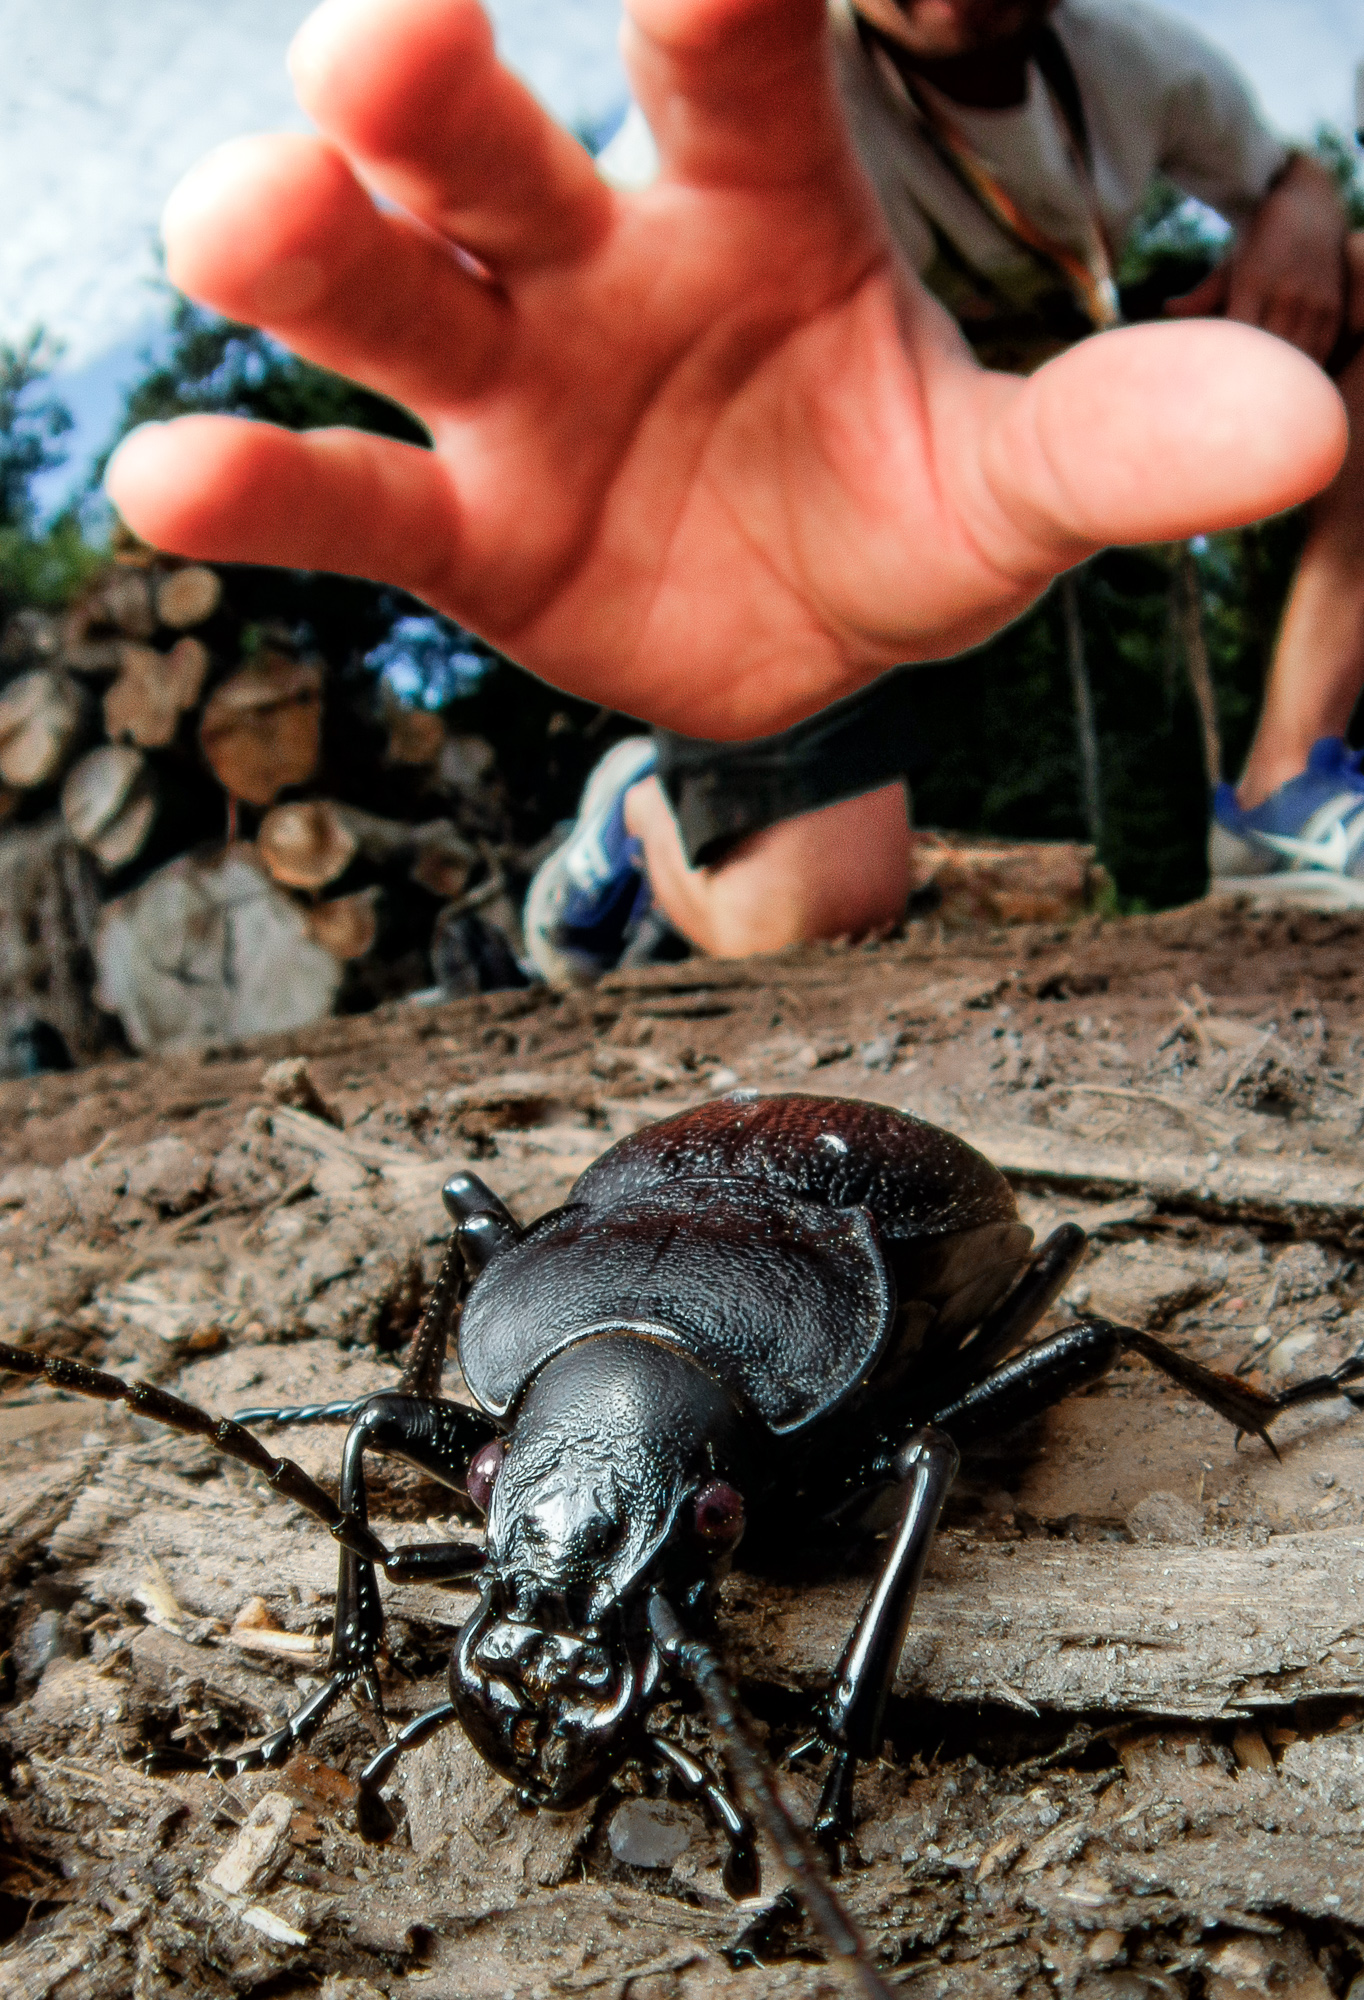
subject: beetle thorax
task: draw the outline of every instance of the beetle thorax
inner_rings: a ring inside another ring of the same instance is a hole
[[[679,1349],[633,1334],[605,1334],[577,1343],[548,1362],[525,1396],[491,1492],[483,1601],[460,1635],[451,1671],[451,1692],[470,1736],[485,1757],[540,1804],[568,1805],[590,1794],[629,1747],[629,1729],[658,1681],[659,1664],[644,1614],[645,1591],[661,1575],[683,1588],[715,1567],[715,1555],[690,1532],[696,1495],[737,1457],[744,1425],[732,1398]]]

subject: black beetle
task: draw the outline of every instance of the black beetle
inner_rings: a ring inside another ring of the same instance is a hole
[[[963,1141],[908,1114],[863,1102],[740,1092],[648,1127],[610,1148],[577,1182],[567,1203],[523,1231],[476,1176],[459,1174],[443,1190],[457,1229],[397,1390],[360,1401],[216,1418],[145,1383],[128,1383],[71,1361],[0,1346],[0,1366],[131,1407],[215,1443],[322,1520],[343,1547],[328,1679],[282,1729],[214,1767],[224,1774],[282,1761],[351,1686],[379,1703],[375,1664],[383,1629],[376,1565],[394,1582],[478,1577],[479,1603],[455,1640],[448,1701],[407,1725],[361,1772],[361,1826],[374,1838],[392,1826],[379,1792],[400,1754],[455,1720],[529,1804],[565,1810],[596,1794],[623,1758],[646,1754],[707,1800],[730,1839],[727,1881],[736,1894],[758,1887],[750,1812],[762,1824],[830,1945],[872,1994],[886,1992],[803,1834],[790,1821],[709,1638],[711,1598],[741,1539],[789,1548],[859,1512],[878,1489],[899,1488],[898,1520],[815,1725],[831,1757],[814,1833],[834,1856],[848,1829],[856,1764],[875,1752],[919,1577],[964,1442],[1015,1426],[1137,1351],[1243,1431],[1259,1433],[1286,1406],[1341,1393],[1364,1403],[1364,1357],[1273,1397],[1204,1367],[1144,1333],[1090,1317],[1002,1362],[1046,1311],[1085,1249],[1082,1230],[1065,1224],[1035,1253],[1004,1176]],[[400,1458],[469,1496],[487,1516],[485,1549],[465,1540],[389,1549],[368,1529],[363,1459],[370,1449]],[[671,1675],[696,1686],[747,1813],[710,1770],[646,1724]],[[243,1425],[349,1419],[338,1502]],[[439,1397],[448,1336],[457,1323],[459,1360],[477,1409]]]

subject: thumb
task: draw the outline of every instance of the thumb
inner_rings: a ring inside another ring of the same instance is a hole
[[[1166,299],[1162,312],[1168,317],[1205,317],[1216,316],[1225,310],[1231,269],[1228,262],[1216,268],[1188,292]]]
[[[1348,441],[1344,407],[1328,379],[1291,346],[1233,322],[1205,322],[1187,327],[1155,324],[1123,329],[1080,342],[1023,383],[988,430],[981,462],[1000,509],[1019,541],[1012,559],[1037,564],[1038,574],[1075,561],[1104,544],[1173,540],[1261,519],[1309,497],[1335,476]]]

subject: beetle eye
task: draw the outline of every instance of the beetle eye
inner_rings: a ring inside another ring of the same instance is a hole
[[[743,1497],[725,1481],[714,1481],[702,1488],[697,1495],[694,1504],[694,1528],[699,1539],[714,1549],[721,1549],[737,1542],[744,1528],[745,1516]]]
[[[504,1447],[500,1440],[491,1440],[477,1451],[470,1461],[466,1475],[466,1492],[480,1512],[487,1514],[493,1488],[503,1461]]]

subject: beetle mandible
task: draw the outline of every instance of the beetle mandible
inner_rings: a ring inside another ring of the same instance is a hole
[[[130,1407],[214,1443],[320,1519],[342,1546],[328,1678],[280,1730],[212,1766],[223,1775],[282,1762],[350,1688],[379,1706],[376,1662],[384,1625],[376,1569],[395,1582],[477,1580],[478,1604],[455,1638],[447,1701],[402,1728],[360,1773],[360,1825],[373,1838],[392,1827],[380,1793],[400,1755],[454,1722],[529,1804],[562,1811],[594,1796],[626,1757],[646,1757],[706,1800],[730,1840],[726,1881],[736,1895],[758,1888],[753,1821],[763,1826],[827,1942],[871,1995],[887,1993],[805,1835],[791,1822],[712,1642],[712,1600],[741,1539],[792,1546],[856,1513],[882,1488],[899,1489],[898,1519],[814,1725],[830,1757],[813,1836],[834,1858],[849,1829],[857,1763],[874,1755],[927,1551],[964,1443],[1014,1427],[1137,1352],[1241,1430],[1261,1435],[1285,1407],[1342,1393],[1364,1405],[1364,1356],[1273,1397],[1202,1365],[1143,1332],[1091,1316],[1013,1354],[1059,1293],[1086,1247],[1080,1228],[1063,1224],[1035,1252],[1004,1176],[962,1140],[907,1113],[859,1101],[738,1092],[644,1128],[610,1148],[577,1181],[566,1204],[523,1229],[477,1176],[459,1173],[443,1189],[457,1227],[396,1390],[359,1401],[214,1417],[146,1383],[128,1383],[79,1363],[0,1345],[0,1366]],[[487,1517],[484,1548],[466,1540],[388,1548],[368,1527],[363,1459],[370,1451],[396,1456],[468,1496]],[[245,1426],[347,1419],[338,1500]],[[647,1722],[671,1681],[696,1687],[735,1788]],[[476,1408],[439,1394],[448,1341],[457,1325],[459,1360]]]

